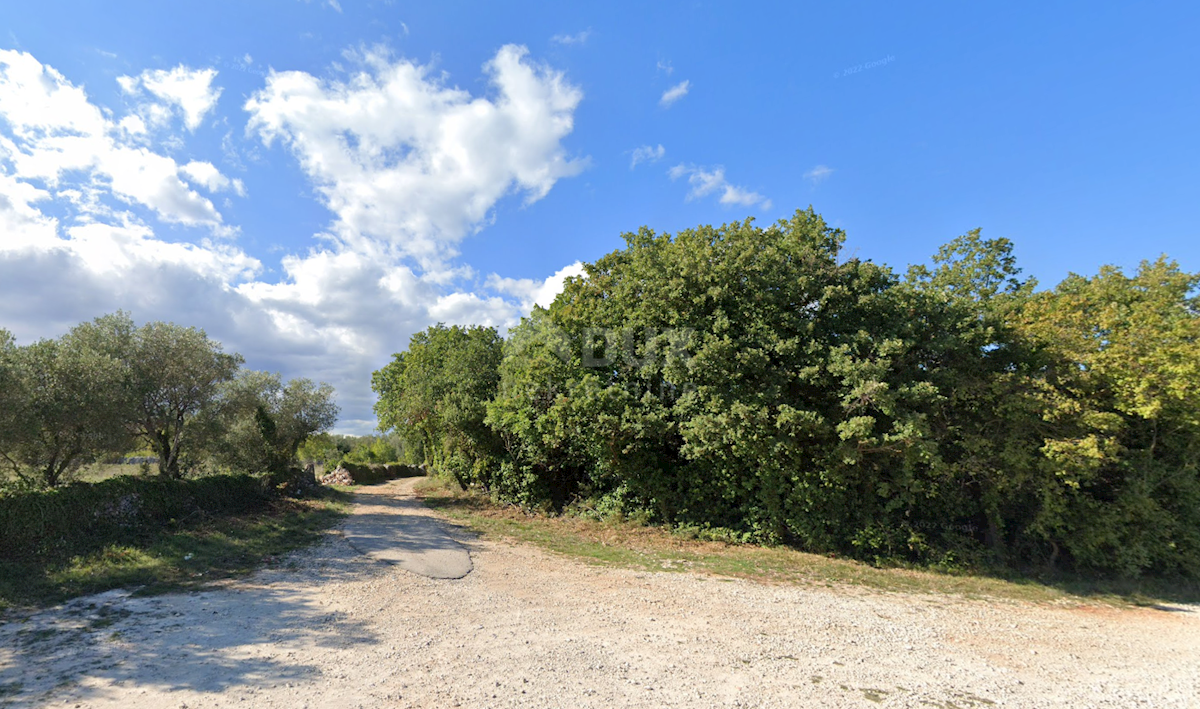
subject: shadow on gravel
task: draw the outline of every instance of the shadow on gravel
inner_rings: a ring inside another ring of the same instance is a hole
[[[363,578],[378,569],[340,542],[323,545],[304,561],[305,568],[293,575],[283,570],[270,571],[265,585],[234,586],[191,593],[141,597],[120,590],[76,599],[60,606],[28,614],[10,615],[0,626],[0,706],[26,706],[48,701],[85,703],[105,699],[107,690],[83,684],[89,679],[102,679],[127,689],[137,687],[171,691],[219,692],[240,688],[252,693],[255,688],[314,679],[320,669],[287,656],[294,647],[342,648],[376,642],[376,637],[363,624],[322,606],[315,596],[298,588],[335,580]]]
[[[416,497],[365,493],[359,498],[363,504],[385,510],[368,512],[357,511],[348,518],[343,528],[343,534],[353,548],[374,559],[398,565],[411,572],[432,578],[445,579],[457,579],[466,576],[473,568],[468,550],[452,537],[442,521],[424,514],[425,506]]]
[[[980,569],[953,575],[930,568],[906,566],[877,566],[850,559],[830,560],[818,555],[789,562],[755,556],[756,552],[807,554],[802,548],[786,547],[730,546],[715,552],[699,547],[690,550],[696,554],[683,557],[693,561],[708,554],[709,568],[714,573],[776,581],[783,578],[823,581],[832,580],[890,590],[936,593],[964,593],[975,596],[995,595],[1035,600],[1059,599],[1055,591],[1075,596],[1075,601],[1128,604],[1142,608],[1173,613],[1200,613],[1200,579],[1143,577],[1134,579],[1092,578],[1076,574]],[[531,522],[538,531],[530,532],[526,538],[552,538],[551,547],[563,551],[562,541],[574,534],[581,542],[572,553],[587,556],[597,556],[579,552],[580,548],[600,545],[599,537],[572,526],[582,521],[568,516],[553,517],[525,512],[514,506],[502,506],[478,495],[435,492],[421,498],[427,507],[458,517],[490,518],[517,522],[527,528]],[[679,541],[667,529],[608,526],[583,520],[584,524],[603,532],[604,559],[614,561],[613,548],[622,547],[633,551],[658,550],[670,557]],[[913,570],[928,578],[920,586],[909,583]],[[725,561],[742,555],[748,562],[744,567]],[[970,588],[971,581],[978,582],[979,588]],[[985,585],[1000,583],[1003,587]]]

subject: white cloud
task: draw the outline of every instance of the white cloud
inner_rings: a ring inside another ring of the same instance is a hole
[[[665,108],[669,107],[688,94],[690,87],[690,80],[686,80],[668,89],[663,93],[660,99],[660,106]]]
[[[201,161],[191,161],[179,169],[192,184],[205,187],[209,192],[218,192],[228,190],[232,190],[240,196],[245,196],[245,190],[243,182],[239,179],[231,179],[220,173],[218,169],[209,162]]]
[[[551,42],[562,45],[582,45],[586,43],[592,32],[590,28],[572,35],[562,34],[556,35],[551,38]]]
[[[485,222],[497,199],[520,192],[530,201],[540,198],[562,177],[582,169],[583,162],[568,160],[559,140],[569,132],[578,92],[557,73],[528,64],[521,49],[505,48],[487,65],[497,96],[477,99],[426,77],[426,69],[402,62],[385,62],[343,84],[314,83],[316,94],[272,93],[271,82],[259,94],[276,112],[252,114],[254,120],[276,119],[274,134],[292,148],[336,215],[335,238],[306,253],[284,256],[280,276],[232,243],[173,231],[168,241],[155,221],[207,225],[214,234],[230,233],[209,201],[193,190],[245,192],[243,186],[203,159],[175,160],[154,150],[156,136],[142,115],[116,116],[92,104],[83,90],[26,54],[0,51],[0,321],[23,341],[59,335],[75,323],[124,308],[140,321],[167,320],[200,327],[247,358],[247,366],[332,382],[343,410],[338,430],[365,434],[374,426],[370,375],[415,332],[437,321],[511,327],[536,303],[550,303],[571,266],[545,280],[525,279],[480,295],[458,286],[474,271],[444,259],[418,267],[411,241],[425,238],[442,257],[461,236]],[[331,144],[348,148],[349,173],[323,163]],[[341,115],[375,99],[385,104],[377,114]],[[431,226],[390,235],[380,231],[392,223]],[[304,87],[306,74],[275,74],[270,81],[291,77]],[[134,215],[130,205],[144,205],[149,211]]]
[[[818,165],[813,168],[804,174],[804,177],[816,185],[828,178],[835,170],[824,165]]]
[[[726,205],[752,206],[759,205],[763,209],[770,209],[772,205],[771,201],[760,194],[732,184],[727,181],[724,168],[720,166],[709,168],[680,164],[671,168],[667,173],[673,181],[686,176],[691,188],[687,196],[688,201],[701,198],[719,192],[719,203]]]
[[[633,150],[630,165],[630,169],[635,168],[638,164],[643,162],[650,163],[656,162],[665,155],[665,148],[660,144],[656,146],[643,145]]]
[[[52,195],[47,191],[25,182],[20,181],[0,170],[0,232],[5,236],[0,241],[0,251],[31,248],[38,244],[54,237],[57,229],[57,220],[46,216],[34,205],[51,199]]]
[[[215,108],[222,90],[212,84],[218,72],[212,68],[196,70],[181,65],[169,70],[148,70],[136,77],[124,76],[118,77],[118,82],[125,93],[135,95],[144,89],[166,104],[179,110],[183,116],[184,124],[189,131],[194,131],[200,124],[206,114]],[[161,114],[161,108],[150,104],[146,108]]]
[[[673,73],[674,69],[671,63],[672,62],[660,60],[657,63],[657,70],[663,72],[669,76]]]
[[[453,248],[463,237],[484,224],[496,203],[508,193],[523,192],[527,205],[545,196],[559,179],[576,175],[586,167],[586,160],[569,158],[561,140],[573,130],[573,113],[583,95],[558,72],[528,62],[525,48],[508,44],[483,67],[496,94],[493,98],[474,97],[460,89],[448,87],[430,68],[405,60],[395,61],[379,50],[361,56],[364,69],[342,81],[322,80],[300,71],[272,72],[265,88],[254,94],[245,105],[251,115],[248,130],[255,131],[268,146],[278,139],[290,148],[336,218],[330,231],[349,246],[365,240],[382,240],[430,268],[456,253]]]
[[[520,300],[522,311],[527,312],[536,304],[546,309],[563,290],[568,277],[584,276],[585,272],[582,263],[578,261],[561,269],[544,280],[503,278],[494,273],[488,277],[487,286],[491,290],[513,296]]]
[[[0,135],[0,162],[8,162],[8,174],[22,182],[42,181],[49,192],[72,200],[88,219],[105,217],[130,205],[142,205],[154,211],[161,220],[188,225],[200,225],[228,234],[213,203],[192,190],[179,178],[180,168],[172,158],[154,152],[137,142],[146,129],[140,118],[126,116],[117,122],[90,101],[85,92],[53,69],[44,66],[29,54],[12,51],[0,51],[0,117],[8,123],[11,135]],[[114,204],[101,197],[108,193],[124,204]]]

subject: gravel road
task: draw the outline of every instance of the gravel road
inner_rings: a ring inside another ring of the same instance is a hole
[[[1189,606],[1137,609],[1053,606],[883,593],[854,588],[775,585],[681,573],[652,573],[594,567],[517,544],[481,541],[452,528],[449,533],[469,549],[475,569],[459,580],[430,579],[360,554],[340,535],[291,557],[289,564],[201,592],[145,598],[110,591],[0,625],[0,705],[67,707],[565,707],[814,707],[1200,707],[1200,608]],[[406,492],[412,479],[369,489],[358,511],[377,514],[388,498]]]

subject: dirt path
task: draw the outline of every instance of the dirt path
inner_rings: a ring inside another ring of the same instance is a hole
[[[1062,608],[871,592],[855,589],[770,585],[676,573],[650,573],[592,567],[522,546],[474,540],[452,530],[474,559],[474,570],[459,580],[430,579],[360,554],[341,535],[293,557],[291,565],[203,592],[139,599],[114,591],[0,626],[0,705],[75,707],[469,707],[758,706],[912,707],[1059,706],[1200,706],[1200,608],[1157,610]],[[406,482],[374,489],[373,494],[401,493]]]
[[[407,478],[382,486],[365,489],[356,495],[354,512],[342,527],[342,535],[352,548],[374,559],[399,566],[408,571],[434,579],[459,579],[470,573],[473,567],[468,550],[453,538],[446,527],[413,495],[413,487],[420,478]]]

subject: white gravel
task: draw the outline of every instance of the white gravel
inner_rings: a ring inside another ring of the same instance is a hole
[[[764,584],[681,573],[651,573],[595,567],[519,545],[475,540],[456,531],[473,556],[474,571],[460,580],[434,580],[359,555],[338,535],[291,558],[293,568],[273,569],[202,592],[144,598],[113,591],[0,624],[0,705],[68,707],[540,707],[684,706],[775,707],[810,706],[855,707],[1200,707],[1200,608],[1129,609],[1053,606],[871,592],[863,589]]]

